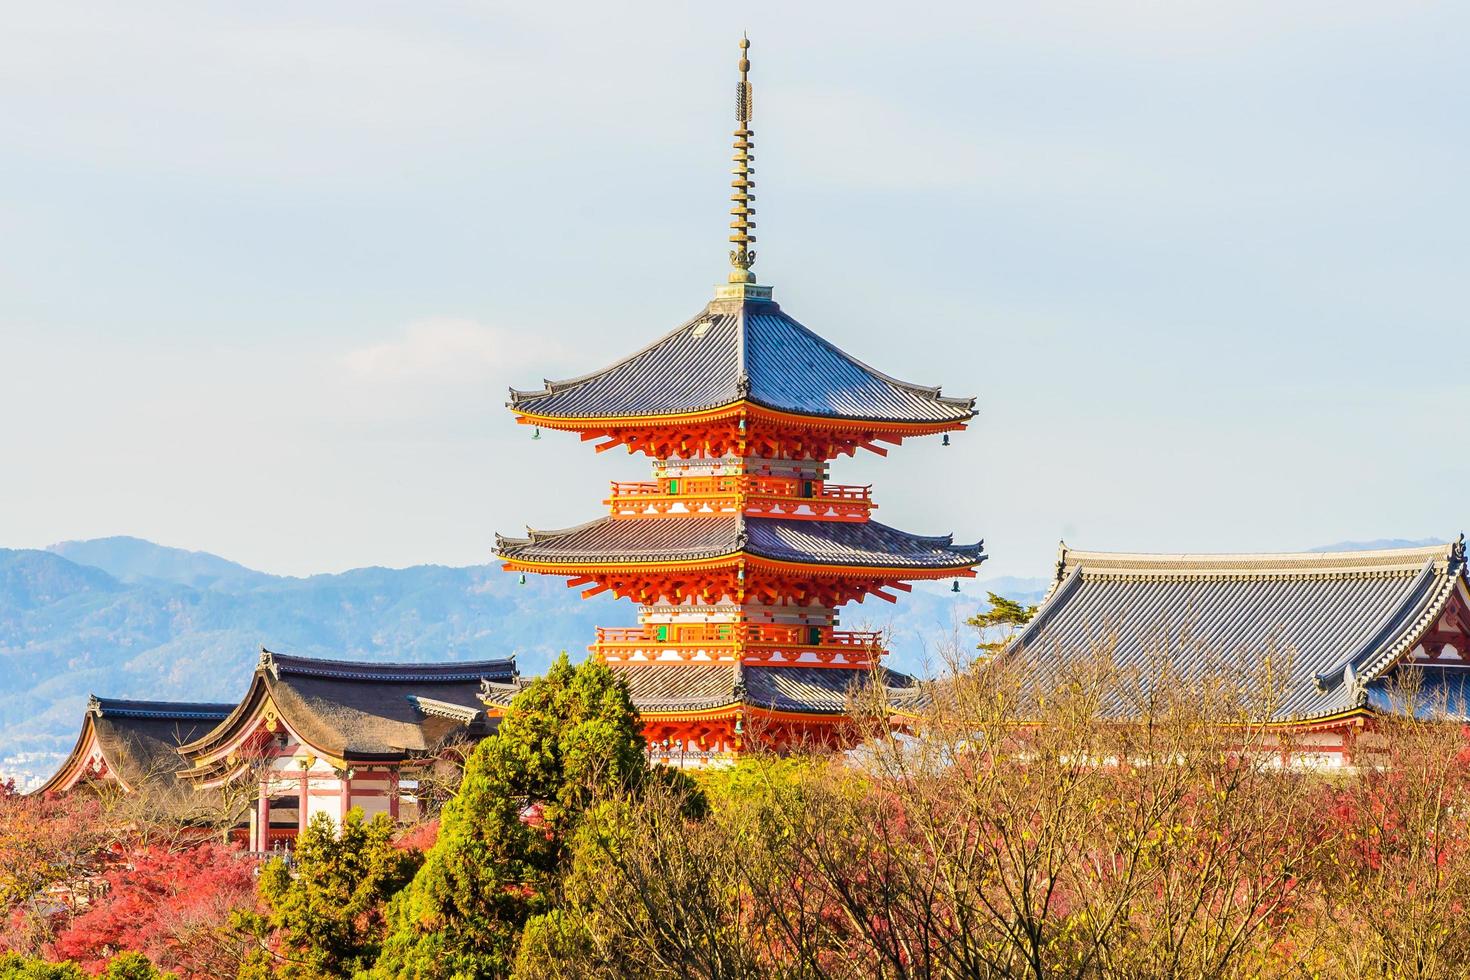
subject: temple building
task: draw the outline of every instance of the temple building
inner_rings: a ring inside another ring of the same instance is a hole
[[[355,806],[368,817],[384,812],[400,819],[402,801],[415,802],[418,777],[456,745],[471,744],[493,731],[497,721],[486,713],[483,697],[519,689],[514,660],[421,664],[381,664],[304,658],[263,651],[246,694],[221,720],[178,748],[183,762],[177,778],[197,789],[225,792],[233,787],[254,804],[249,823],[249,849],[263,852],[295,836],[317,812],[339,819]]]
[[[799,323],[774,301],[771,286],[755,283],[754,163],[748,42],[742,40],[734,148],[731,271],[711,302],[681,326],[607,368],[531,391],[512,391],[509,406],[523,425],[576,433],[600,452],[617,447],[651,458],[652,480],[612,483],[606,516],[575,527],[497,538],[497,554],[512,572],[560,575],[585,596],[608,592],[639,604],[638,626],[600,628],[591,651],[626,676],[654,755],[669,762],[699,764],[728,755],[756,736],[767,744],[841,742],[850,689],[876,676],[898,705],[922,697],[911,678],[880,668],[881,634],[840,629],[838,607],[872,596],[892,602],[915,581],[970,577],[984,558],[982,544],[956,545],[950,536],[917,535],[875,521],[871,487],[833,483],[829,463],[863,449],[880,455],[909,438],[961,431],[974,415],[974,399],[944,396],[939,389],[898,381],[857,360]]]
[[[1381,713],[1407,710],[1452,719],[1470,719],[1464,682],[1470,678],[1470,608],[1463,536],[1452,544],[1389,550],[1271,554],[1124,554],[1061,549],[1051,589],[1032,620],[1002,656],[1024,659],[1029,670],[1044,671],[1081,658],[1105,655],[1118,667],[1153,671],[1165,662],[1186,681],[1227,664],[1248,671],[1270,657],[1281,685],[1269,721],[1290,732],[1297,761],[1326,767],[1352,763],[1355,743]]]
[[[110,786],[130,793],[147,785],[171,782],[185,764],[178,747],[205,734],[225,719],[235,707],[229,704],[183,703],[113,699],[90,697],[77,742],[56,773],[36,791],[40,793],[66,792],[81,786]]]

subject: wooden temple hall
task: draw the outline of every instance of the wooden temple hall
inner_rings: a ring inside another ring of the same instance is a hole
[[[1223,669],[1259,672],[1269,657],[1274,684],[1247,672],[1242,678],[1264,690],[1261,719],[1290,734],[1290,753],[1297,764],[1332,767],[1353,764],[1360,737],[1373,731],[1375,718],[1397,713],[1470,722],[1470,611],[1464,535],[1450,544],[1402,549],[1272,554],[1125,554],[1061,549],[1051,589],[1034,618],[1001,656],[1023,659],[1028,675],[1057,671],[1071,661],[1103,655],[1118,669],[1136,669],[1152,677],[1165,666],[1186,682]]]
[[[238,704],[199,704],[90,699],[77,743],[59,770],[39,792],[64,792],[79,787],[108,786],[124,792],[184,788],[214,800],[217,816],[249,807],[242,831],[252,850],[265,851],[295,836],[316,813],[339,819],[355,806],[369,816],[382,812],[407,820],[416,814],[424,784],[436,762],[492,733],[499,713],[492,707],[522,686],[513,659],[423,664],[365,663],[294,657],[263,650],[245,695]]]

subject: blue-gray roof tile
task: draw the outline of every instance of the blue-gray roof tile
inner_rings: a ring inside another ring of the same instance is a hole
[[[1289,669],[1275,720],[1306,720],[1364,706],[1369,685],[1400,660],[1438,616],[1465,575],[1463,559],[1453,545],[1424,548],[1352,552],[1257,555],[1156,555],[1092,553],[1063,549],[1055,585],[1033,620],[1008,648],[1007,656],[1023,658],[1041,674],[1068,660],[1107,654],[1119,668],[1153,669],[1162,658],[1186,679],[1226,662],[1246,667],[1270,654]]]
[[[826,418],[919,423],[961,422],[974,416],[974,398],[943,397],[939,389],[900,382],[855,359],[794,320],[770,301],[745,301],[734,305],[718,303],[642,350],[602,370],[577,378],[548,383],[541,391],[511,391],[510,408],[545,418],[611,418],[685,414],[717,408],[745,399],[770,409]]]
[[[817,564],[850,565],[884,568],[963,569],[984,562],[983,543],[955,545],[951,536],[926,537],[910,534],[876,522],[834,522],[729,516],[688,518],[605,518],[561,531],[533,531],[528,538],[497,538],[497,552],[502,558],[565,563],[666,561],[673,560],[698,561],[743,552],[770,559]]]

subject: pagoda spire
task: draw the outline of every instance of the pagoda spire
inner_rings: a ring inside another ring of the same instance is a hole
[[[731,283],[754,283],[757,279],[751,270],[757,254],[750,246],[755,242],[753,161],[753,132],[750,128],[753,106],[753,90],[747,75],[751,66],[748,58],[749,40],[744,35],[739,43],[742,53],[738,66],[741,74],[737,87],[736,112],[738,126],[734,133],[734,161],[731,202],[731,233],[729,240],[734,247],[730,250],[731,271],[728,278]]]

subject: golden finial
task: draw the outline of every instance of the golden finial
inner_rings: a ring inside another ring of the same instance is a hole
[[[748,78],[750,63],[748,58],[749,40],[744,35],[739,43],[742,53],[739,63],[741,77],[738,83],[736,104],[738,128],[734,132],[734,162],[732,186],[731,229],[729,240],[734,246],[730,252],[730,259],[733,267],[728,280],[733,283],[754,283],[756,276],[750,271],[757,255],[750,247],[756,240],[754,235],[755,221],[753,167],[753,132],[749,127],[753,106],[753,90]]]

